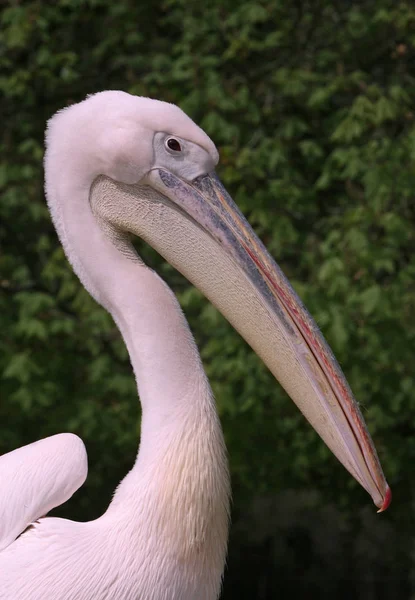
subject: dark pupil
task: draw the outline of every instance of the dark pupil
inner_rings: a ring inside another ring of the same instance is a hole
[[[168,138],[167,144],[170,149],[174,151],[181,151],[181,146],[179,142],[175,139],[174,138],[170,138],[169,140]]]

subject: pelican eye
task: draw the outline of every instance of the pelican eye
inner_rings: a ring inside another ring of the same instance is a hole
[[[171,150],[177,152],[181,152],[181,149],[182,151],[181,145],[177,139],[171,137],[170,139],[169,137],[166,143],[167,143],[167,147]]]

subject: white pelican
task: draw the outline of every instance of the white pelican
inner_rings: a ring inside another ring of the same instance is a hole
[[[257,352],[331,450],[370,495],[381,511],[390,503],[390,491],[384,477],[372,441],[343,374],[315,324],[285,278],[214,174],[219,155],[211,139],[175,105],[108,90],[57,113],[48,123],[45,165],[47,200],[54,223],[68,258],[87,291],[111,313],[125,340],[136,377],[142,409],[141,441],[135,465],[119,486],[106,513],[95,521],[82,523],[44,516],[51,508],[67,500],[86,478],[86,454],[81,440],[70,434],[61,434],[11,452],[0,459],[0,599],[6,600],[214,600],[219,596],[227,546],[230,488],[225,446],[215,405],[195,343],[175,296],[162,280],[142,262],[129,240],[132,233],[146,241],[205,294]]]

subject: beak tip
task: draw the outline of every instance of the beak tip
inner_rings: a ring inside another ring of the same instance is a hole
[[[384,512],[389,506],[391,502],[392,498],[392,494],[391,490],[388,485],[387,485],[385,494],[382,505],[377,512],[378,513]]]

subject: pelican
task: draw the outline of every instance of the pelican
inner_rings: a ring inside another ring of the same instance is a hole
[[[226,556],[229,518],[230,486],[225,445],[215,404],[193,337],[174,294],[152,269],[145,265],[131,243],[132,234],[147,242],[206,295],[257,353],[341,463],[367,491],[381,512],[388,506],[391,497],[372,440],[342,372],[322,335],[288,282],[223,187],[214,171],[219,153],[209,137],[178,106],[117,91],[105,91],[59,112],[48,122],[45,161],[45,188],[50,213],[67,257],[85,288],[112,316],[126,343],[136,379],[142,410],[141,437],[136,463],[119,485],[105,514],[91,522],[81,523],[45,516],[50,509],[66,501],[87,477],[87,462],[83,442],[73,434],[59,434],[13,451],[0,459],[0,598],[6,600],[213,600],[219,597]]]

